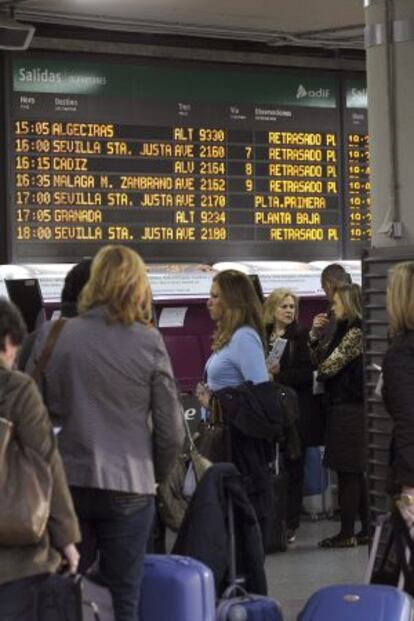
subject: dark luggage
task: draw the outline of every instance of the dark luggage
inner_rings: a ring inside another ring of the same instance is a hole
[[[207,566],[189,557],[174,555],[146,555],[144,563],[144,570],[139,609],[139,618],[145,621],[215,621],[215,591],[213,574]]]
[[[236,574],[236,550],[235,539],[234,516],[232,500],[228,496],[229,549],[229,586],[224,592],[218,604],[216,621],[283,621],[280,605],[270,597],[248,593],[239,583]]]
[[[279,450],[279,444],[277,444],[274,464],[272,466],[272,476],[271,480],[272,488],[272,503],[267,524],[267,536],[265,544],[265,553],[271,553],[278,551],[286,551],[287,547],[287,507],[288,485],[288,478],[287,473],[282,471]]]
[[[366,583],[396,586],[414,596],[414,543],[410,532],[398,509],[394,508],[393,513],[379,516],[377,521],[371,548],[365,579]]]
[[[82,579],[80,575],[74,577],[65,575],[54,574],[49,576],[43,583],[39,594],[38,603],[38,618],[44,621],[78,621],[83,618],[82,609],[82,598],[81,583]]]
[[[394,587],[389,586],[369,585],[335,585],[322,588],[315,592],[308,601],[298,617],[298,621],[410,621],[413,617],[414,611],[413,602],[410,596]]]
[[[109,590],[103,586],[96,584],[90,580],[79,575],[74,576],[54,574],[49,576],[42,585],[38,601],[38,617],[40,621],[114,621],[114,617],[112,605],[112,600]]]

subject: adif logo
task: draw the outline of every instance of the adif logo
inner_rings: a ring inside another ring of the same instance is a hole
[[[301,99],[306,97],[313,98],[328,98],[330,95],[330,89],[326,89],[320,88],[317,90],[311,90],[313,89],[306,90],[303,84],[299,84],[296,95],[296,99]]]
[[[299,99],[307,96],[308,93],[307,92],[305,88],[301,83],[298,87],[296,95],[296,98]]]

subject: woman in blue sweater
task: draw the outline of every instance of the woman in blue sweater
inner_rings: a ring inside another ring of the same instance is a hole
[[[212,349],[213,353],[208,360],[205,368],[208,390],[215,391],[228,386],[237,386],[243,382],[249,380],[256,384],[268,380],[268,374],[266,369],[264,348],[265,338],[264,329],[261,317],[261,305],[253,286],[248,277],[244,274],[235,270],[227,270],[217,274],[213,280],[207,305],[211,317],[217,326],[213,339]],[[203,406],[208,407],[209,391],[200,386],[197,391]]]
[[[261,305],[251,281],[246,275],[235,270],[227,270],[217,274],[213,280],[207,305],[210,314],[217,327],[213,336],[212,353],[206,364],[205,371],[206,384],[199,384],[196,392],[201,404],[208,410],[212,393],[226,387],[236,387],[248,380],[256,384],[269,381],[265,360],[265,335],[261,317]],[[266,523],[271,501],[271,485],[268,464],[271,458],[271,442],[241,435],[230,425],[232,460],[243,476],[243,481],[250,500],[256,511],[263,537],[265,537]]]

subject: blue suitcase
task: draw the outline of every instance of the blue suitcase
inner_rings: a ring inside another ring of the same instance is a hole
[[[333,513],[332,492],[329,472],[323,465],[323,447],[308,447],[306,451],[303,490],[303,508],[305,513],[309,515],[312,520],[316,520],[320,517],[331,516]]]
[[[150,554],[145,557],[139,612],[139,618],[144,621],[215,621],[215,593],[214,578],[210,569],[200,562],[188,557],[173,555],[162,555]]]
[[[225,592],[217,607],[217,621],[283,621],[282,613],[278,602],[269,597],[256,595],[247,593],[244,589],[237,585],[229,587]],[[238,591],[241,595],[236,595]]]
[[[308,496],[322,494],[325,492],[328,486],[328,473],[322,462],[322,455],[320,447],[308,447],[306,451],[303,491],[303,496]]]
[[[394,587],[388,586],[359,584],[361,585],[338,585],[325,587],[315,592],[308,601],[298,617],[298,621],[410,621],[413,617],[414,612],[413,601],[410,596]]]

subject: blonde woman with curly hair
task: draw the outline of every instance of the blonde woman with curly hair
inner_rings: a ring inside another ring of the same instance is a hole
[[[288,477],[287,530],[288,543],[293,543],[296,539],[296,532],[300,525],[300,519],[302,508],[306,447],[321,443],[322,430],[320,418],[312,392],[313,376],[313,367],[310,357],[308,346],[308,329],[297,324],[299,299],[291,290],[283,288],[277,288],[269,295],[264,303],[263,312],[269,351],[271,350],[280,337],[286,341],[284,350],[279,360],[270,365],[269,369],[275,381],[295,389],[298,397],[300,415],[297,424],[301,445],[302,455],[296,459],[292,459],[287,453],[285,457],[285,465]]]
[[[167,475],[183,443],[183,429],[176,387],[169,358],[161,335],[151,324],[151,293],[145,265],[137,253],[125,246],[106,246],[98,252],[92,263],[90,278],[80,294],[79,316],[66,321],[44,373],[45,396],[52,419],[61,429],[58,440],[82,533],[80,570],[83,574],[99,555],[99,573],[112,594],[116,621],[137,621],[143,561],[154,512],[155,483]]]

